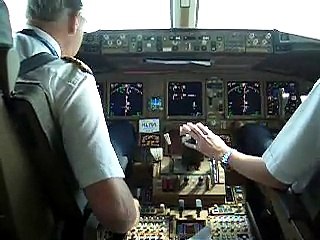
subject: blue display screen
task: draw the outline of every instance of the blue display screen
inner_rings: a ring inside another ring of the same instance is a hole
[[[110,83],[110,91],[109,116],[141,116],[143,111],[143,83],[122,83]]]
[[[202,82],[169,82],[168,87],[168,116],[201,116],[203,113],[202,107],[203,105],[203,99]]]

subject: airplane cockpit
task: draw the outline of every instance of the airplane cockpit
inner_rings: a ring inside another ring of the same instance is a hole
[[[198,23],[202,0],[171,0],[167,3],[170,14],[170,27],[159,29],[102,29],[85,33],[77,58],[87,64],[93,71],[113,146],[126,175],[126,181],[134,197],[139,200],[141,207],[139,223],[127,233],[119,236],[107,231],[100,223],[96,222],[87,239],[108,240],[114,239],[135,240],[260,240],[304,240],[319,239],[320,210],[319,179],[320,174],[315,175],[303,192],[297,194],[290,188],[284,192],[252,181],[232,169],[224,169],[220,162],[184,145],[180,130],[182,125],[188,122],[203,123],[229,146],[247,154],[261,156],[298,108],[306,99],[320,75],[320,35],[311,37],[275,29],[199,28]],[[43,213],[50,208],[41,194],[41,188],[30,163],[5,160],[9,158],[23,159],[26,152],[24,148],[14,155],[15,146],[7,147],[9,143],[19,145],[17,140],[9,135],[14,126],[2,116],[0,126],[0,239],[51,239],[55,227],[54,220]],[[6,104],[1,102],[0,108],[4,110]],[[9,139],[7,144],[2,144],[5,138]],[[212,21],[218,21],[212,14]],[[0,110],[0,116],[6,111]],[[306,159],[300,159],[308,164]]]

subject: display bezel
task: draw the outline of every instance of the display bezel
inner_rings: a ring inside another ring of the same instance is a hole
[[[264,91],[265,97],[265,114],[267,119],[279,119],[281,117],[279,112],[279,115],[270,115],[268,112],[268,92],[267,94],[268,88],[268,83],[294,83],[296,88],[299,94],[299,83],[297,81],[293,80],[272,80],[270,81],[266,81],[265,84],[265,93]]]
[[[128,120],[136,119],[134,120],[139,119],[143,117],[145,113],[145,90],[144,81],[140,79],[141,80],[131,79],[119,79],[113,81],[107,82],[106,93],[106,104],[104,109],[107,114],[107,118],[110,119],[130,119]],[[115,83],[124,84],[134,84],[141,83],[142,85],[142,92],[143,90],[142,99],[142,110],[141,115],[125,116],[118,116],[110,115],[111,111],[110,112],[111,104],[111,84],[117,84]]]
[[[185,224],[185,225],[188,224],[194,225],[197,224],[202,225],[202,227],[199,231],[202,229],[206,226],[205,221],[206,220],[192,220],[182,219],[184,220],[179,219],[176,223],[175,230],[176,235],[179,236],[178,229],[180,225]],[[196,234],[198,233],[193,233],[193,234],[189,236],[184,236],[189,238],[195,235]]]
[[[169,120],[176,120],[187,119],[185,120],[191,119],[189,120],[197,119],[202,120],[200,119],[205,119],[206,115],[206,98],[205,89],[206,85],[204,81],[203,80],[187,79],[177,79],[171,78],[173,79],[167,80],[165,89],[165,93],[166,99],[165,98],[166,104],[165,102],[166,110],[165,108],[166,118]],[[202,106],[201,105],[202,114],[199,116],[181,115],[177,115],[171,116],[167,113],[169,113],[169,106],[168,108],[169,102],[169,85],[171,82],[186,83],[199,83],[201,84],[202,92],[201,96]]]
[[[105,84],[106,85],[104,81],[96,81],[97,88],[101,101],[101,102],[103,109],[105,109],[106,99],[106,88]],[[98,84],[101,88],[102,92],[102,94],[100,94]]]
[[[263,92],[264,86],[263,81],[259,80],[249,80],[245,79],[237,80],[230,79],[226,80],[225,78],[224,82],[225,96],[224,104],[225,112],[225,118],[228,119],[234,120],[235,119],[252,119],[254,120],[259,119],[263,119],[265,115],[264,103],[264,99],[262,94]],[[229,115],[228,90],[228,83],[230,83],[231,82],[241,83],[246,82],[255,83],[259,83],[260,97],[260,114],[256,115]]]

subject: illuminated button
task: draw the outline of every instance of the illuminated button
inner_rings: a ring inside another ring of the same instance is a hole
[[[203,176],[199,176],[198,181],[199,185],[202,185],[204,180]]]

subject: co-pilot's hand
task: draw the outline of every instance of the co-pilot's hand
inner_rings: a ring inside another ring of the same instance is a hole
[[[180,126],[180,136],[184,136],[190,132],[191,130],[188,126],[187,124],[182,124],[184,125]]]
[[[192,123],[187,123],[182,126],[182,128],[188,139],[188,137],[192,137],[196,142],[197,143],[193,144],[186,142],[183,138],[182,140],[183,144],[188,147],[194,149],[198,150],[200,152],[209,157],[213,157],[217,159],[221,159],[220,158],[225,152],[229,150],[229,148],[225,143],[219,136],[215,134],[206,126],[205,126],[201,123],[194,124]]]

